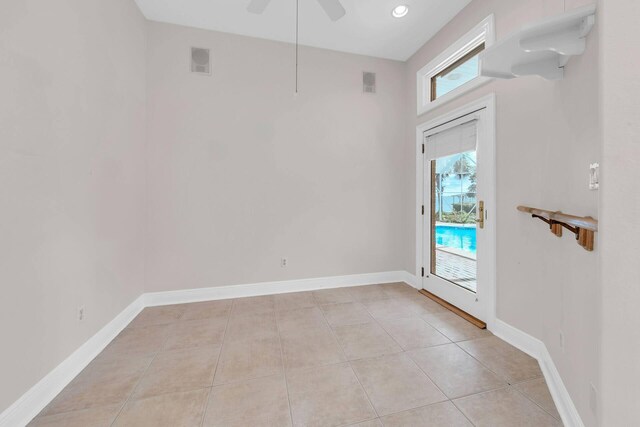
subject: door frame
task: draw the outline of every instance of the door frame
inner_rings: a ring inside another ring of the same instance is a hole
[[[436,127],[444,125],[461,117],[475,112],[484,108],[482,132],[479,136],[484,144],[485,158],[489,159],[493,165],[486,170],[487,178],[485,182],[489,182],[493,190],[488,192],[488,197],[484,197],[486,211],[488,215],[485,228],[487,248],[482,250],[493,254],[492,260],[486,267],[484,278],[487,283],[482,284],[487,296],[485,319],[488,329],[493,329],[496,321],[496,227],[497,223],[496,206],[496,153],[496,97],[494,92],[472,102],[416,126],[416,277],[420,288],[424,290],[424,281],[430,273],[429,268],[424,261],[425,251],[425,225],[422,210],[424,204],[426,212],[424,180],[424,156],[422,150],[425,132]],[[425,277],[422,276],[423,267]]]

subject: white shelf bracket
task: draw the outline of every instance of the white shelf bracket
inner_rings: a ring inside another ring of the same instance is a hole
[[[537,75],[549,80],[562,80],[564,73],[564,69],[560,67],[556,58],[551,58],[547,61],[540,61],[524,64],[514,65],[511,70],[513,75],[518,77],[530,75]]]
[[[595,5],[590,5],[548,18],[535,24],[526,27],[518,31],[484,51],[481,55],[481,75],[502,78],[512,78],[529,75],[537,75],[549,80],[558,80],[563,78],[563,68],[571,57],[584,53],[586,46],[586,37],[595,23]]]

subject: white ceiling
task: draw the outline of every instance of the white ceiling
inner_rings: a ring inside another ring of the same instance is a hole
[[[333,23],[326,15],[316,0],[300,0],[300,43],[304,45],[397,60],[405,61],[472,0],[341,0],[347,15]],[[295,42],[295,0],[272,0],[263,15],[250,14],[246,9],[250,0],[135,0],[145,16],[150,20],[287,42]],[[400,19],[391,17],[392,8],[400,4],[407,4],[410,8],[408,15]]]

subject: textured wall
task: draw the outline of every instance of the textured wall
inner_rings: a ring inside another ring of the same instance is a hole
[[[0,283],[0,334],[2,341],[0,356],[0,412],[10,405],[141,294],[144,282],[145,159],[145,20],[131,0],[62,0],[51,2],[28,0],[3,0],[0,16]],[[87,315],[83,323],[76,320],[76,310],[83,304]]]
[[[601,401],[601,426],[629,426],[638,424],[640,417],[640,327],[640,311],[637,306],[640,301],[640,225],[637,220],[640,204],[638,185],[640,178],[640,80],[638,74],[640,63],[635,45],[640,33],[637,23],[640,16],[640,2],[628,0],[599,1],[599,16],[602,24],[601,43],[601,100],[603,123],[602,183],[600,235],[601,239],[602,323],[598,331],[602,333],[602,381],[600,393]]]
[[[149,23],[148,100],[149,213],[146,291],[156,291],[395,270],[401,270],[408,253],[404,221],[406,202],[404,190],[411,172],[404,155],[406,121],[404,63],[304,47],[300,52],[300,93],[294,97],[294,45],[165,24]],[[211,48],[213,71],[210,77],[189,74],[188,61],[190,46]],[[362,71],[377,72],[377,94],[362,93]],[[288,268],[280,268],[280,258],[288,256]]]
[[[525,1],[497,0],[477,0],[472,2],[407,62],[407,102],[410,117],[408,143],[415,147],[415,126],[489,93],[496,93],[497,111],[496,173],[497,177],[497,211],[493,216],[497,222],[497,313],[499,318],[541,340],[546,344],[585,423],[594,426],[596,418],[589,406],[589,383],[598,381],[597,341],[594,334],[598,327],[597,315],[599,286],[597,265],[601,236],[597,236],[596,249],[592,254],[579,247],[568,233],[561,239],[554,237],[542,223],[516,211],[516,206],[522,204],[598,218],[598,193],[588,190],[589,164],[600,159],[600,146],[598,104],[598,26],[591,32],[585,54],[573,58],[566,68],[564,81],[551,82],[535,77],[525,77],[513,80],[495,80],[429,113],[416,117],[416,72],[491,13],[495,15],[496,37],[498,41],[522,26],[563,11],[563,0]],[[567,10],[589,2],[581,0],[566,0]],[[406,221],[413,221],[415,194],[413,189],[413,194]],[[565,335],[565,350],[560,347],[560,331]],[[405,162],[414,162],[413,150]],[[415,256],[408,259],[413,265]]]

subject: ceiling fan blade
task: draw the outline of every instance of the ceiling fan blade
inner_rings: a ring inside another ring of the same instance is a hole
[[[336,21],[343,17],[347,13],[339,0],[317,0],[331,20]]]
[[[247,8],[247,11],[251,13],[258,14],[262,14],[265,10],[271,0],[251,0],[251,1]]]

